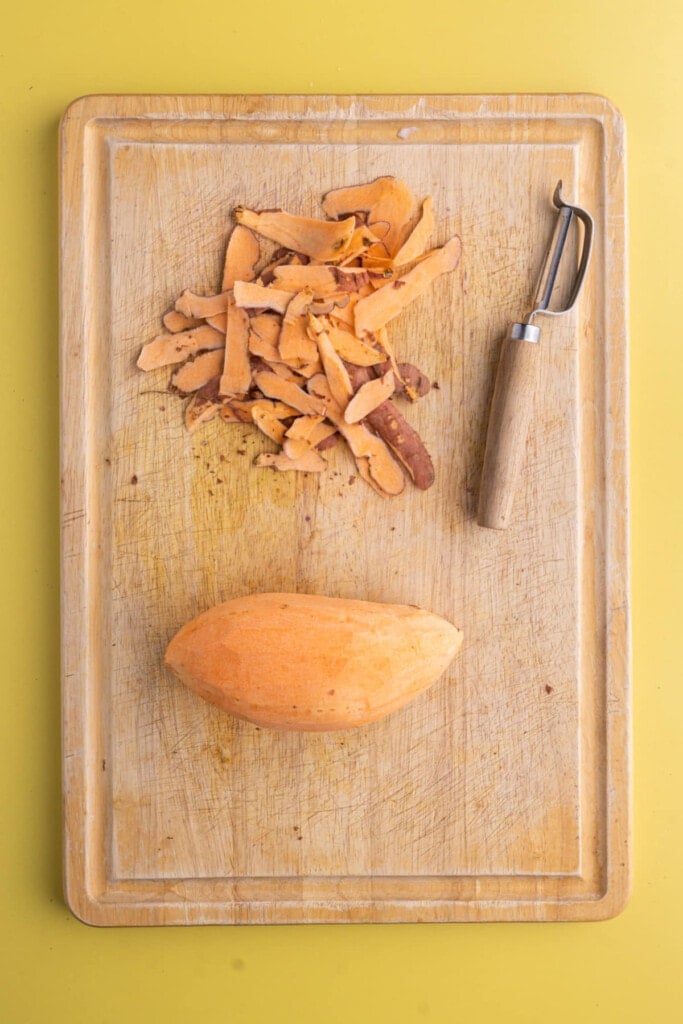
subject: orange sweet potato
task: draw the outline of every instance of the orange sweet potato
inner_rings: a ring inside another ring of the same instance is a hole
[[[196,694],[231,714],[265,728],[304,731],[340,730],[366,725],[402,707],[436,682],[453,660],[462,644],[463,634],[447,620],[415,606],[384,604],[300,594],[263,593],[237,598],[211,608],[182,627],[168,645],[164,665]]]

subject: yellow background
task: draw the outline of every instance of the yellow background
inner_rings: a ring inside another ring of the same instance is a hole
[[[677,0],[577,0],[562,6],[547,0],[392,0],[305,0],[233,2],[125,0],[14,1],[0,21],[0,229],[3,423],[0,483],[2,678],[0,728],[2,947],[0,958],[0,1020],[12,1024],[101,1024],[120,1021],[379,1022],[669,1022],[683,1019],[682,748],[683,689],[680,632],[683,496],[681,407],[683,263],[683,5]],[[356,92],[597,92],[607,95],[623,112],[627,126],[631,256],[631,421],[635,746],[635,893],[625,913],[601,924],[90,929],[71,917],[61,898],[59,745],[56,137],[59,115],[73,97],[92,92]]]

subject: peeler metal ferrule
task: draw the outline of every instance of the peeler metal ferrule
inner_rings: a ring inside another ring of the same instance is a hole
[[[592,247],[594,228],[593,219],[587,211],[562,199],[562,182],[558,181],[553,197],[553,202],[558,211],[553,233],[540,274],[531,311],[524,320],[513,324],[502,347],[490,411],[478,506],[478,522],[480,526],[495,529],[505,529],[510,523],[515,492],[525,450],[540,366],[538,353],[541,330],[533,321],[537,315],[559,316],[569,312],[576,303],[588,269]],[[583,241],[575,277],[566,300],[559,309],[549,309],[570,229],[575,218],[583,224]]]

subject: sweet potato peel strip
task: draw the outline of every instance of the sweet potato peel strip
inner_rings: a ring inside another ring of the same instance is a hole
[[[341,437],[348,447],[359,474],[382,498],[399,496],[408,480],[421,490],[434,483],[434,466],[424,443],[399,410],[396,399],[415,401],[430,390],[429,378],[395,351],[387,329],[412,302],[420,301],[440,276],[452,272],[460,260],[461,242],[455,235],[438,247],[428,248],[438,227],[431,195],[419,204],[406,183],[389,175],[370,182],[331,190],[322,199],[323,218],[301,216],[282,210],[253,210],[241,205],[234,209],[235,224],[227,240],[223,269],[217,287],[185,288],[163,318],[163,331],[142,347],[136,366],[146,372],[171,369],[170,391],[187,398],[184,416],[187,429],[194,432],[208,422],[251,424],[277,449],[257,456],[254,466],[279,472],[324,473],[329,450]]]

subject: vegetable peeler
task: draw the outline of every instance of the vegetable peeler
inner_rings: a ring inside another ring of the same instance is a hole
[[[540,367],[540,329],[533,321],[538,314],[558,316],[570,311],[576,303],[589,263],[593,237],[593,219],[587,211],[562,200],[562,181],[558,181],[553,197],[558,216],[544,262],[531,311],[523,322],[513,324],[502,346],[489,418],[478,508],[478,524],[483,527],[502,530],[509,526],[516,486],[524,454]],[[583,243],[575,279],[564,307],[553,311],[549,307],[572,221],[576,218],[583,224]]]

